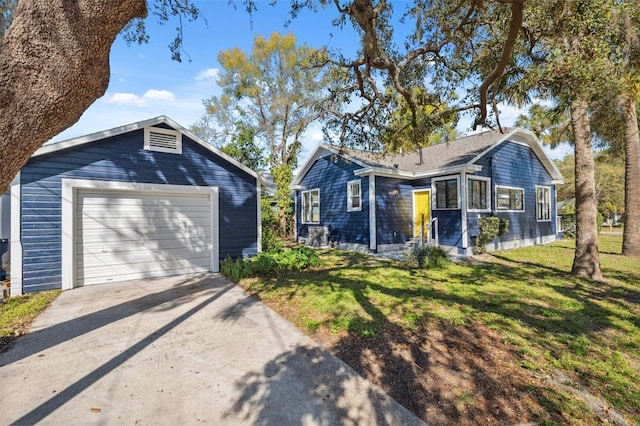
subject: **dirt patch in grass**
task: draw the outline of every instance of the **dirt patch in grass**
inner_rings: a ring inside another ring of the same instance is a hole
[[[429,424],[442,425],[513,424],[545,420],[563,422],[562,417],[553,415],[529,391],[545,386],[543,381],[535,378],[519,366],[519,360],[496,332],[479,323],[460,326],[438,322],[424,325],[414,332],[398,329],[389,331],[372,338],[360,338],[350,335],[334,336],[325,330],[317,332],[314,337],[363,376],[381,388],[400,403]]]

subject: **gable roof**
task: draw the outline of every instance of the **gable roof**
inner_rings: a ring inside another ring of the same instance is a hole
[[[559,184],[564,183],[564,179],[535,136],[530,132],[520,129],[507,129],[505,133],[493,130],[471,135],[454,140],[422,148],[422,164],[420,164],[420,150],[398,154],[388,155],[324,144],[319,145],[293,181],[292,186],[298,185],[309,169],[317,159],[330,153],[339,155],[361,166],[363,168],[356,171],[355,175],[364,175],[372,173],[385,176],[402,177],[411,179],[465,171],[473,172],[482,169],[476,162],[495,147],[506,141],[510,141],[527,145],[536,155],[552,178],[552,183]]]
[[[108,138],[120,135],[160,124],[165,124],[179,132],[207,150],[220,157],[257,179],[257,181],[264,185],[269,183],[262,175],[239,162],[197,136],[168,117],[164,115],[133,123],[79,137],[45,145],[36,151],[31,158],[53,153],[61,150],[68,149],[99,141]]]

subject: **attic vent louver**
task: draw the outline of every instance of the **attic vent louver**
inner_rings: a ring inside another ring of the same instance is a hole
[[[146,127],[144,130],[144,150],[168,153],[181,154],[182,152],[182,133],[171,129],[158,128],[156,127]]]

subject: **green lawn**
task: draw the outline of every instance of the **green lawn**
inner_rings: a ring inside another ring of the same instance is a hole
[[[26,333],[31,323],[39,313],[47,307],[57,296],[61,292],[58,290],[49,291],[34,293],[17,297],[12,297],[1,303],[0,304],[0,351],[7,349],[10,340]]]
[[[590,397],[600,402],[605,412],[610,405],[630,422],[640,422],[640,260],[621,257],[621,235],[602,234],[600,243],[602,270],[608,282],[600,283],[574,277],[569,273],[573,257],[573,241],[563,241],[547,246],[539,246],[484,255],[478,262],[450,263],[441,268],[411,269],[404,264],[359,254],[333,250],[322,252],[322,265],[307,271],[282,274],[275,277],[245,279],[241,285],[267,303],[311,336],[331,334],[336,342],[348,335],[352,342],[377,342],[400,333],[419,337],[435,329],[449,333],[463,330],[479,334],[483,328],[493,330],[515,359],[516,373],[532,378],[525,391],[532,401],[529,413],[522,414],[526,419],[539,422],[588,424],[604,421]],[[434,423],[463,422],[465,413],[486,409],[468,393],[459,391],[466,408],[435,418],[415,413]],[[555,387],[550,377],[569,377]],[[424,357],[436,357],[432,349],[423,349]],[[506,364],[495,366],[510,372]],[[426,384],[422,389],[427,393],[431,390]],[[403,398],[389,393],[407,405]],[[477,351],[496,349],[479,347]]]

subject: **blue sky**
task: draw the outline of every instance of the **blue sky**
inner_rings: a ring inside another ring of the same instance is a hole
[[[183,63],[172,61],[168,46],[175,36],[176,20],[160,26],[152,13],[146,21],[150,40],[148,44],[128,46],[120,36],[116,41],[111,50],[111,77],[106,94],[92,104],[76,124],[55,137],[53,141],[64,140],[143,120],[160,115],[166,115],[187,128],[200,118],[204,112],[202,100],[220,92],[215,81],[219,66],[217,59],[218,52],[237,46],[246,51],[251,49],[255,35],[267,36],[272,32],[293,32],[298,40],[314,47],[326,45],[341,50],[347,54],[355,52],[359,44],[359,37],[349,25],[341,30],[331,25],[331,20],[338,15],[334,10],[304,11],[285,28],[285,24],[289,18],[287,2],[281,2],[277,7],[270,7],[267,1],[261,1],[257,12],[251,17],[243,10],[240,0],[236,1],[237,10],[225,0],[203,0],[194,2],[202,12],[202,18],[184,24],[184,48]],[[303,158],[321,139],[320,126],[313,126],[305,133]],[[510,127],[520,112],[513,107],[502,107],[501,123]],[[470,119],[461,122],[459,129],[463,133],[468,131]],[[565,153],[561,150],[551,154],[555,158],[561,158]],[[402,9],[397,2],[396,10],[399,14]]]

